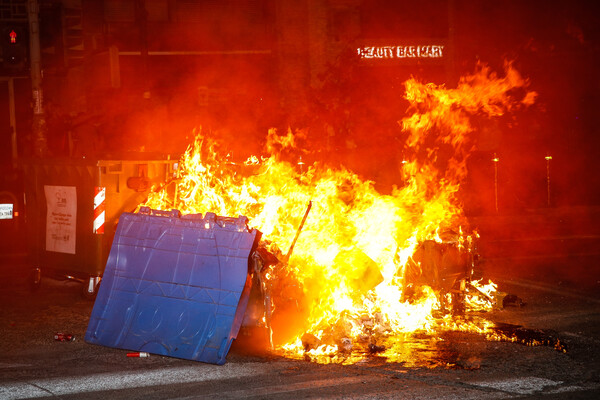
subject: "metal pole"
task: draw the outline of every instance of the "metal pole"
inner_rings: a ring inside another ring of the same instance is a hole
[[[495,152],[492,160],[494,163],[494,173],[495,171],[494,178],[495,198],[495,208],[497,214],[499,210],[498,205],[498,165],[499,159],[496,154]]]
[[[37,0],[28,0],[29,31],[30,47],[31,84],[32,88],[33,111],[32,130],[34,145],[34,154],[37,156],[45,156],[47,152],[47,147],[46,126],[43,105],[42,78],[41,73],[41,57],[39,37],[39,9]]]
[[[142,71],[144,86],[143,98],[148,100],[151,96],[149,85],[148,72],[148,52],[147,17],[147,11],[145,7],[145,1],[141,0],[136,0],[135,4],[136,10],[136,19],[139,29],[140,49],[140,53],[142,60]]]
[[[9,103],[9,113],[11,134],[12,156],[12,162],[13,168],[17,168],[17,162],[18,154],[17,147],[16,124],[15,100],[14,85],[14,79],[9,77],[8,81]]]
[[[287,253],[284,257],[284,262],[287,263],[291,257],[293,250],[298,239],[302,229],[305,223],[312,206],[312,201],[309,201],[308,205],[302,220],[291,245]]]
[[[544,158],[546,159],[547,179],[547,205],[549,208],[551,204],[550,179],[550,162],[553,158],[549,155],[548,155]]]

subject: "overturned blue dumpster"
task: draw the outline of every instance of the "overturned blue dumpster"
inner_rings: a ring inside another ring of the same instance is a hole
[[[144,352],[222,365],[243,321],[252,282],[249,273],[249,258],[260,238],[260,232],[247,226],[247,219],[242,216],[235,218],[217,216],[213,213],[185,215],[181,216],[177,210],[167,212],[142,208],[139,213],[123,213],[120,218],[107,263],[85,336],[85,342],[111,347]]]

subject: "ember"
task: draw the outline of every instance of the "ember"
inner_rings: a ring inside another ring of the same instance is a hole
[[[461,79],[456,90],[412,80],[406,82],[406,99],[410,101],[409,115],[400,122],[407,136],[404,152],[408,159],[401,166],[405,184],[388,195],[378,193],[371,182],[344,168],[334,168],[321,164],[299,166],[283,160],[280,154],[297,151],[293,132],[283,136],[272,130],[267,139],[270,158],[251,158],[242,165],[233,164],[215,150],[215,144],[200,134],[182,158],[176,179],[151,195],[144,205],[156,209],[178,209],[183,213],[213,212],[222,215],[245,215],[263,234],[262,247],[279,261],[265,265],[260,271],[263,287],[273,305],[263,320],[272,330],[272,339],[278,352],[286,356],[324,362],[353,363],[373,353],[393,361],[403,361],[406,344],[420,334],[435,342],[437,333],[453,331],[501,334],[484,318],[465,318],[465,313],[490,310],[496,305],[495,284],[477,279],[476,232],[472,231],[462,210],[459,190],[467,175],[466,162],[473,147],[474,130],[469,121],[474,115],[496,117],[517,106],[532,104],[536,93],[528,92],[519,100],[510,96],[517,89],[526,89],[527,84],[510,65],[506,65],[505,76],[501,78],[482,65],[474,74]],[[307,203],[313,207],[306,213]]]

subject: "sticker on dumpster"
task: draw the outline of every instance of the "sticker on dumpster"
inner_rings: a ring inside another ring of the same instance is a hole
[[[72,186],[51,186],[45,185],[44,188],[46,199],[47,208],[46,231],[46,250],[55,252],[75,254],[76,238],[76,224],[77,206],[76,187]]]
[[[0,219],[13,219],[13,204],[0,204]]]

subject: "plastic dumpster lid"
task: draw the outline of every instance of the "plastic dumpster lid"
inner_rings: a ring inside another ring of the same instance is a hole
[[[232,342],[237,335],[244,316],[251,283],[248,272],[249,257],[260,237],[260,231],[247,229],[247,217],[219,217],[211,213],[190,215],[181,217],[178,210],[160,211],[142,208],[138,214],[122,213],[85,337],[86,342],[112,347],[145,352],[223,365]]]

